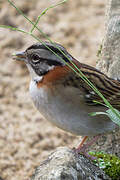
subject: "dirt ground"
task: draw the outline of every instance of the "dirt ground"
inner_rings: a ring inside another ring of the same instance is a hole
[[[44,120],[40,114],[35,108],[30,98],[28,89],[30,78],[27,69],[23,64],[13,61],[11,56],[13,52],[18,52],[25,49],[36,41],[30,37],[17,32],[11,32],[8,30],[0,29],[0,176],[6,180],[28,180],[34,171],[35,167],[39,165],[57,146],[66,146],[73,147],[77,145],[80,139],[62,131],[51,124],[46,120]],[[102,41],[104,33],[105,9],[105,1],[95,0],[69,0],[67,3],[56,8],[48,11],[47,14],[42,17],[40,21],[39,26],[51,39],[65,46],[72,55],[82,62],[90,64],[95,66],[97,58],[96,54]],[[28,30],[32,27],[22,16],[18,14],[14,8],[10,6],[7,0],[0,0],[0,24],[15,26]],[[51,4],[57,2],[56,0],[24,0],[16,1],[14,0],[15,4],[30,18],[33,20],[47,7]],[[41,34],[36,31],[37,36],[45,40],[41,35]]]

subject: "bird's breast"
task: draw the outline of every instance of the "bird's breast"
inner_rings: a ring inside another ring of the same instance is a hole
[[[31,81],[30,88],[30,93],[33,101],[36,107],[45,118],[53,123],[60,128],[64,130],[72,133],[78,135],[94,135],[102,133],[113,130],[115,127],[114,123],[106,117],[102,115],[91,117],[88,113],[93,112],[102,111],[101,107],[97,109],[97,107],[91,106],[86,105],[84,101],[83,95],[78,88],[70,87],[71,86],[64,87],[60,85],[56,86],[53,86],[52,88],[45,86],[38,88],[36,83],[33,81]]]

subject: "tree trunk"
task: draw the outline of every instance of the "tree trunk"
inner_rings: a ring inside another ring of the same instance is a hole
[[[106,11],[106,31],[102,47],[101,58],[98,62],[97,64],[97,68],[101,71],[108,75],[109,77],[120,80],[120,0],[109,0],[108,3]],[[97,147],[96,145],[96,149],[100,148],[98,149],[104,150],[113,154],[115,154],[120,157],[120,128],[117,129],[117,130],[110,135],[111,134],[102,137],[104,137],[104,142],[101,147],[99,146]]]
[[[103,44],[101,60],[98,62],[97,67],[99,69],[110,77],[112,78],[119,79],[120,79],[120,0],[109,0],[108,6],[106,12],[106,17],[107,15],[106,22],[106,32]]]

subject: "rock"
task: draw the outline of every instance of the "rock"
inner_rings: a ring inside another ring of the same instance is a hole
[[[35,172],[32,177],[31,180],[92,180],[110,180],[110,178],[106,175],[105,175],[103,171],[93,164],[94,163],[82,155],[79,155],[74,152],[74,150],[72,150],[66,147],[59,147],[61,148],[57,148],[46,160],[41,163],[39,167],[36,168]]]

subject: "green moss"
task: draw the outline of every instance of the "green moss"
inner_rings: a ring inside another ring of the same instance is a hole
[[[105,171],[106,174],[110,177],[111,177],[112,180],[120,180],[120,160],[117,156],[109,154],[107,154],[103,152],[89,152],[90,155],[97,157],[97,160],[94,161],[97,166],[98,166]]]

